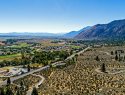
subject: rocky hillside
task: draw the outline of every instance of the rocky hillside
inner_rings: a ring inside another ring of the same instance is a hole
[[[89,26],[85,27],[82,29],[78,31],[72,31],[68,33],[65,34],[64,37],[73,37],[80,33],[81,32],[86,30],[90,28],[92,26]]]
[[[123,20],[116,20],[111,22],[107,24],[98,24],[93,26],[87,30],[85,31],[83,31],[74,37],[74,38],[79,39],[93,39],[91,38],[105,39],[120,38],[125,38],[125,19]]]

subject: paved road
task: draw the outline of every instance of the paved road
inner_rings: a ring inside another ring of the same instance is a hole
[[[91,47],[88,47],[83,50],[75,54],[79,54],[78,55],[90,48]],[[72,55],[68,57],[65,59],[67,60],[72,58],[76,55]]]
[[[28,75],[38,71],[40,71],[44,69],[50,67],[48,66],[49,65],[45,66],[36,70],[29,72],[19,76],[17,76],[11,79],[11,82],[18,79]],[[3,85],[7,84],[7,81],[3,81],[5,82],[1,82],[0,85],[0,86]]]

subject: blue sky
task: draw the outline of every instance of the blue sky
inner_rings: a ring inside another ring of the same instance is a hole
[[[114,20],[125,19],[125,11],[124,13],[125,5],[125,0],[0,0],[0,33],[11,32],[40,32],[59,33],[64,33],[76,30],[76,31],[82,29],[83,27],[90,26],[97,24],[101,24],[110,22]]]

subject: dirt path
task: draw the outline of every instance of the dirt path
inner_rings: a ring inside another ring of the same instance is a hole
[[[44,82],[45,78],[43,76],[34,74],[31,74],[31,75],[40,77],[42,79],[37,83],[34,85],[36,86],[34,87],[39,88],[39,84],[40,85]],[[33,88],[27,91],[27,95],[31,95]]]
[[[116,74],[120,73],[125,72],[125,70],[123,70],[113,73],[106,73],[104,74]],[[104,73],[99,71],[100,68],[96,68],[98,69],[95,69],[95,71],[100,73]],[[114,69],[113,67],[112,69]]]
[[[43,76],[34,74],[31,74],[31,75],[40,77],[41,79],[37,84],[36,82],[35,86],[37,89],[42,82],[43,84],[43,82],[45,79]]]
[[[106,55],[110,55],[108,52],[100,51],[97,52],[102,52],[108,54]]]

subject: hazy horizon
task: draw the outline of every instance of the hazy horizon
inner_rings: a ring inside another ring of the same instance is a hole
[[[0,20],[0,33],[17,32],[28,32],[32,33],[34,32],[43,33],[41,32],[48,33],[67,33],[71,31],[77,31],[87,26],[92,26],[96,24],[104,24],[110,22],[114,20],[124,19],[125,15],[124,11],[123,13],[124,5],[125,1],[124,0],[120,0],[120,2],[117,0],[17,0],[1,0],[0,3],[0,13],[1,11]]]

